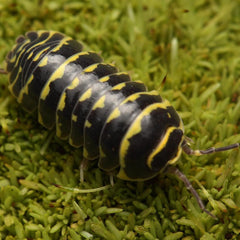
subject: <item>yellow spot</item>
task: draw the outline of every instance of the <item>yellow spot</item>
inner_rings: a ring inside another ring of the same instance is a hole
[[[109,76],[105,76],[105,77],[100,78],[99,81],[100,82],[106,82],[111,78]]]
[[[131,181],[132,179],[129,178],[126,174],[123,168],[121,167],[118,174],[117,173],[117,177],[123,180]]]
[[[72,121],[77,122],[77,115],[72,114]]]
[[[48,57],[47,56],[43,58],[40,62],[38,66],[41,67],[43,67],[47,65],[48,61]]]
[[[90,128],[92,125],[88,120],[84,122],[86,123],[83,125],[87,128]]]
[[[67,90],[71,90],[76,88],[75,87],[79,85],[79,81],[80,82],[78,77],[74,78],[74,79],[71,83],[67,88]]]
[[[127,97],[121,104],[122,105],[128,102],[133,102],[137,99],[143,94],[138,92],[136,93],[135,93]]]
[[[111,89],[114,90],[120,90],[127,85],[126,84],[125,82],[123,83],[121,83],[116,85]]]
[[[61,95],[60,100],[58,104],[57,110],[62,111],[64,111],[62,110],[66,107],[65,106],[66,92],[65,92]]]
[[[92,94],[92,89],[91,88],[89,89],[83,94],[79,100],[79,102],[83,102],[90,98]]]
[[[120,114],[119,108],[114,109],[113,111],[108,118],[106,122],[108,123],[115,119],[119,117],[121,113]]]
[[[86,68],[85,68],[83,72],[88,73],[88,72],[92,72],[98,67],[99,63],[95,63],[97,64],[93,64]]]
[[[56,126],[56,136],[60,138],[61,136],[61,126],[63,125],[58,123]]]
[[[89,156],[88,158],[89,154],[86,148],[84,146],[83,151],[83,156],[85,159],[89,159]]]
[[[98,108],[104,108],[105,104],[104,104],[106,97],[107,96],[102,96],[94,105],[92,109],[92,110],[96,110]]]
[[[102,159],[100,158],[105,158],[106,156],[106,155],[103,150],[101,146],[99,148],[100,161]]]

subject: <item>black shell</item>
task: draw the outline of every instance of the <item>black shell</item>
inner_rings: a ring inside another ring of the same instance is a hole
[[[89,159],[95,159],[99,157],[99,167],[106,171],[118,171],[118,178],[130,180],[143,180],[151,178],[160,172],[163,167],[176,161],[181,153],[181,145],[183,141],[183,124],[177,113],[167,100],[163,100],[156,91],[147,92],[146,87],[140,82],[131,82],[128,74],[117,70],[113,65],[102,63],[102,58],[94,52],[84,52],[80,43],[60,33],[52,31],[39,31],[35,32],[29,32],[25,35],[18,38],[15,46],[6,58],[7,64],[6,70],[9,74],[9,89],[24,109],[30,112],[37,110],[39,122],[48,129],[55,127],[57,136],[63,139],[69,139],[69,143],[75,147],[84,146],[84,158]]]

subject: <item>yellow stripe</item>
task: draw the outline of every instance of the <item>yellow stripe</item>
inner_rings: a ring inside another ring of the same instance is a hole
[[[59,100],[56,113],[59,113],[57,112],[59,111],[63,111],[66,105],[65,101],[66,99],[66,90],[73,89],[78,85],[79,81],[80,80],[76,77],[71,83],[71,85],[67,87],[60,97],[60,100]],[[59,122],[59,118],[58,114],[56,114],[56,134],[57,136],[61,136],[61,131]]]
[[[176,129],[178,128],[175,127],[169,127],[163,137],[158,145],[154,150],[149,156],[147,160],[147,164],[150,169],[153,167],[151,167],[152,161],[155,155],[162,151],[162,150],[166,145],[168,142],[170,134]]]
[[[169,163],[166,163],[171,165],[175,163],[179,158],[182,152],[182,148],[181,145],[182,141],[179,145],[179,148],[176,156],[174,157],[176,158],[174,158],[167,162]]]
[[[142,95],[142,92],[139,92],[135,93],[127,97],[120,105],[126,104],[128,102],[133,102],[137,99]]]
[[[20,52],[20,53],[17,60],[16,60],[14,65],[13,68],[13,69],[17,67],[19,64],[20,57],[27,52],[29,51],[27,50],[28,51]],[[17,82],[19,74],[22,70],[22,68],[23,67],[19,66],[18,72],[16,77],[15,78],[12,82],[12,83],[10,84],[15,85],[16,81]],[[9,80],[10,80],[12,72],[10,72],[9,76]]]
[[[15,62],[14,68],[18,63],[19,61],[19,59],[22,53],[18,55],[18,59],[15,58],[17,58],[16,54],[19,52],[21,52],[24,47],[30,42],[30,39],[26,39],[24,43],[24,45],[23,43],[19,49],[18,49],[13,58],[10,59],[11,64],[12,63]],[[13,52],[15,49],[19,44],[15,44],[12,50]],[[18,60],[17,61],[17,62],[14,61]]]
[[[132,181],[145,181],[149,179],[151,179],[155,176],[159,174],[159,173],[154,174],[156,175],[151,175],[150,177],[146,178],[140,178],[132,179],[128,177],[124,170],[124,168],[120,167],[119,174],[118,172],[117,177],[123,180]]]
[[[46,47],[48,48],[45,48],[38,52],[38,54],[36,54],[33,60],[33,61],[37,61],[42,54],[43,53],[51,47]],[[32,51],[31,54],[33,53]]]
[[[19,48],[17,52],[21,52],[21,53],[21,54],[19,54],[17,61],[15,63],[14,67],[15,67],[19,64],[19,60],[23,53],[24,54],[30,52],[34,47],[39,45],[40,44],[41,44],[49,39],[50,35],[49,36],[47,39],[43,40],[42,41],[35,44],[30,47],[31,48],[25,49],[27,51],[22,52],[20,51],[23,51],[22,50],[26,44],[30,43],[30,39],[26,39],[26,42]],[[37,34],[38,34],[38,38],[39,38],[41,34],[45,32],[46,31],[38,31]],[[16,46],[18,45],[17,43]],[[30,54],[31,56],[31,53]]]
[[[65,70],[66,66],[77,59],[78,58],[78,54],[75,54],[68,58],[65,62],[60,65],[58,69],[55,70],[49,79],[46,83],[40,95],[40,99],[43,100],[45,100],[48,95],[50,91],[50,84],[56,80],[63,77]]]
[[[86,55],[90,55],[92,53],[96,54],[95,53],[94,51],[81,51],[80,53],[79,51],[79,56]]]
[[[30,84],[33,79],[33,75],[31,75],[31,80],[29,79],[24,87],[21,91],[19,96],[19,100],[20,98],[22,101],[23,95],[23,94],[27,94],[28,90],[28,88]],[[64,45],[67,40],[72,39],[70,38],[65,37],[65,38],[61,40],[59,44],[50,52],[53,52],[59,50],[60,46],[61,48],[63,44]],[[46,66],[48,62],[48,56],[46,56],[39,62],[38,67],[41,67],[39,68]],[[72,55],[76,57],[77,60],[77,56],[82,55],[83,54],[79,53],[74,55]],[[47,49],[45,49],[41,51],[41,53],[46,50]],[[57,68],[56,72],[58,70]]]
[[[58,44],[56,47],[56,48],[53,49],[52,52],[56,52],[60,50],[63,45],[68,45],[67,41],[72,40],[72,38],[71,37],[67,37],[65,36]]]
[[[82,73],[84,74],[85,73],[93,72],[98,66],[100,63],[95,63],[97,64],[93,64],[85,68]]]
[[[122,105],[128,102],[133,102],[137,100],[140,96],[145,95],[159,96],[159,93],[157,91],[153,90],[154,91],[146,92],[138,92],[131,95],[126,98],[120,105]]]
[[[116,75],[130,75],[126,72],[116,72],[118,73],[113,73]]]
[[[105,82],[109,81],[110,77],[108,76],[106,76],[101,78],[100,77],[99,82]]]
[[[112,90],[120,90],[126,86],[126,83],[124,82],[119,84],[118,84],[113,87]]]
[[[27,49],[26,50],[26,51],[19,55],[17,62],[16,61],[15,66],[18,65],[20,56],[23,54],[29,53],[30,52],[29,56],[30,55],[31,56],[33,52],[31,50],[37,46],[41,45],[42,44],[43,44],[48,41],[51,36],[55,33],[57,32],[54,31],[50,31],[50,33],[48,37],[46,39],[39,42]],[[28,92],[28,89],[26,89],[30,83],[29,79],[28,78],[25,85],[21,90],[21,91],[19,95],[18,101],[21,102],[23,97],[23,94]],[[38,39],[44,32],[45,34],[45,31],[41,31],[41,30],[37,32],[38,36]],[[18,79],[18,78],[17,76],[12,84],[14,85]],[[28,40],[28,44],[30,42],[29,38]],[[19,75],[20,71],[20,69],[18,72]],[[29,77],[31,77],[30,75]]]
[[[32,57],[33,53],[33,51],[31,52],[30,53],[27,58],[28,60]]]
[[[55,80],[63,77],[66,65],[65,63],[63,64],[56,70],[54,72],[48,80],[45,85],[41,92],[40,97],[41,100],[45,100],[48,95],[50,91],[50,84],[55,81]]]
[[[162,101],[164,102],[152,104],[145,108],[136,118],[133,122],[128,129],[128,130],[122,140],[120,148],[120,164],[124,169],[125,165],[125,157],[127,153],[128,149],[130,145],[130,141],[129,141],[132,137],[140,132],[141,132],[141,124],[143,117],[144,117],[150,114],[153,110],[158,109],[164,109],[171,105],[170,104],[167,100]]]
[[[38,121],[42,126],[43,124],[43,120],[41,115],[39,113],[38,116]]]
[[[63,92],[60,98],[59,105],[58,103],[57,112],[59,110],[60,111],[64,111],[62,110],[66,107],[65,106],[66,92]]]

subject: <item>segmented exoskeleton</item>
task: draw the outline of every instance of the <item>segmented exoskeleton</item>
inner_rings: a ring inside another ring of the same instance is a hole
[[[176,111],[168,101],[161,98],[157,91],[147,91],[142,82],[131,82],[128,74],[124,72],[119,72],[114,65],[102,63],[102,58],[94,52],[88,52],[82,51],[82,44],[60,33],[53,31],[37,31],[28,33],[24,36],[19,37],[16,44],[6,57],[7,64],[6,71],[9,75],[9,89],[24,109],[30,112],[37,110],[39,122],[48,129],[56,128],[56,135],[62,139],[69,139],[69,143],[75,147],[83,146],[85,159],[99,159],[98,164],[101,169],[108,172],[116,171],[119,178],[134,181],[150,179],[160,173],[162,169],[176,162],[183,149],[187,154],[200,155],[239,147],[239,143],[221,148],[211,148],[207,150],[193,150],[189,148],[187,137],[184,136],[184,129],[182,121]],[[198,200],[200,207],[212,216],[204,207],[199,197],[185,176],[177,169],[173,167],[168,167],[169,171],[179,176]]]

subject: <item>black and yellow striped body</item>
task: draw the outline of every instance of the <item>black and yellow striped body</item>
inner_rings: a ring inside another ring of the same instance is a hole
[[[174,163],[181,153],[183,140],[183,123],[177,113],[168,101],[162,99],[156,91],[147,92],[145,86],[140,82],[131,82],[128,73],[120,72],[110,64],[103,64],[100,56],[93,52],[84,52],[80,43],[60,33],[52,31],[27,32],[26,37],[19,37],[15,46],[7,57],[7,66],[6,70],[9,74],[9,89],[26,111],[32,112],[37,109],[39,122],[48,129],[55,127],[57,136],[63,139],[69,139],[70,144],[75,147],[84,146],[84,158],[89,159],[95,159],[99,157],[99,167],[106,171],[118,171],[118,178],[137,181],[151,178],[158,174],[166,165]]]

